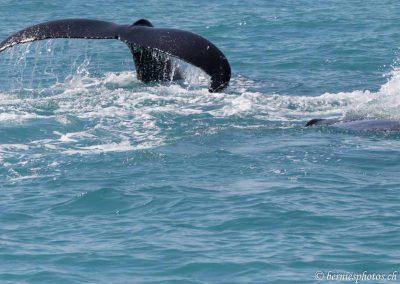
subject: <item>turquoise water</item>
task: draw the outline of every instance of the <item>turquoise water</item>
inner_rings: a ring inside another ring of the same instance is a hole
[[[232,65],[233,77],[229,88],[224,93],[210,94],[198,71],[190,69],[187,83],[174,85],[145,85],[136,79],[130,53],[124,44],[112,41],[54,40],[16,46],[0,56],[0,283],[314,283],[316,271],[327,273],[391,273],[399,269],[400,213],[400,134],[350,131],[326,128],[302,128],[306,121],[314,117],[377,118],[400,119],[400,73],[397,69],[400,37],[399,3],[392,1],[218,1],[114,1],[33,1],[20,2],[1,0],[0,39],[27,26],[48,20],[78,17],[102,19],[124,24],[146,17],[156,26],[189,30],[207,37],[225,53]],[[358,283],[389,283],[383,280]]]

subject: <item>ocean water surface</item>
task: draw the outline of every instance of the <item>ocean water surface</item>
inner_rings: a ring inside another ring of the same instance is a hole
[[[233,80],[223,93],[209,93],[202,73],[187,66],[187,81],[176,84],[144,84],[137,80],[130,51],[122,42],[103,40],[49,40],[16,46],[0,54],[0,283],[310,283],[326,281],[329,273],[378,273],[387,275],[399,271],[400,241],[400,134],[395,132],[372,132],[325,128],[303,128],[310,118],[342,117],[348,119],[400,119],[400,72],[398,68],[400,33],[400,2],[340,0],[320,1],[262,0],[242,1],[51,1],[40,0],[22,1],[0,0],[0,40],[32,24],[63,18],[91,18],[127,24],[146,17],[157,27],[170,27],[193,31],[209,39],[223,51],[231,63]],[[388,283],[388,279],[380,279],[358,283]]]

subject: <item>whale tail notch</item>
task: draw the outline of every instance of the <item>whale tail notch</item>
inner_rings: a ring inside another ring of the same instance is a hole
[[[127,42],[127,44],[132,54],[135,65],[137,76],[138,79],[146,83],[157,81],[171,81],[183,79],[182,75],[180,73],[179,69],[174,61],[168,56],[154,49],[144,47],[140,46]],[[140,19],[130,26],[136,26],[153,28],[155,26],[148,20],[144,19]]]

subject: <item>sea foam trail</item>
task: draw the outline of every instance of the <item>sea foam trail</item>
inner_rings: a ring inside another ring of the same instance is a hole
[[[230,86],[224,93],[211,94],[206,91],[210,79],[204,72],[179,60],[174,59],[183,71],[186,81],[171,85],[164,84],[147,86],[137,80],[133,72],[111,72],[101,76],[91,75],[93,68],[103,62],[101,44],[97,41],[61,41],[50,40],[43,43],[34,43],[18,46],[7,51],[8,57],[3,58],[6,64],[13,65],[12,71],[16,82],[9,85],[17,87],[16,91],[23,94],[17,97],[12,90],[1,94],[0,106],[2,111],[0,121],[17,122],[34,119],[50,107],[57,119],[66,121],[61,115],[75,115],[80,118],[103,117],[125,118],[127,113],[140,117],[147,124],[149,119],[153,126],[158,119],[152,120],[155,114],[183,115],[206,114],[217,118],[242,117],[264,121],[301,122],[313,117],[321,117],[342,116],[350,119],[379,118],[399,119],[398,106],[398,92],[400,81],[400,71],[396,69],[392,72],[389,81],[376,92],[365,90],[358,90],[333,94],[327,93],[317,96],[298,96],[294,93],[289,95],[271,94],[263,92],[256,92],[258,83],[240,76],[233,76]],[[54,68],[63,63],[71,69],[64,83]],[[55,60],[64,50],[69,50],[70,58],[64,58],[62,62]],[[32,81],[56,82],[51,85],[43,87],[32,83]],[[30,77],[31,84],[20,85],[25,82],[24,77]],[[46,64],[39,64],[38,58],[44,59]],[[129,54],[128,50],[118,49],[122,53]],[[92,49],[99,51],[93,55]],[[132,63],[128,55],[130,68]],[[30,85],[30,89],[23,89]]]
[[[209,93],[207,89],[208,78],[198,69],[185,66],[184,71],[187,76],[187,81],[176,84],[156,84],[146,85],[138,80],[133,72],[112,72],[99,76],[91,75],[89,71],[90,60],[85,58],[81,64],[76,64],[76,71],[62,83],[57,82],[49,86],[0,93],[0,125],[29,125],[33,123],[51,124],[55,130],[44,137],[30,139],[25,143],[29,151],[43,146],[48,151],[58,151],[68,154],[90,154],[104,152],[130,151],[155,147],[162,145],[175,138],[171,129],[182,127],[174,120],[196,116],[195,120],[189,119],[185,131],[191,131],[207,120],[210,128],[217,126],[221,129],[231,127],[252,128],[274,123],[279,128],[283,122],[286,127],[301,125],[310,118],[339,116],[351,119],[376,118],[400,119],[399,104],[400,70],[395,69],[391,74],[390,79],[376,92],[356,90],[351,92],[333,93],[325,93],[319,96],[304,96],[271,94],[252,91],[257,88],[258,83],[240,76],[234,76],[228,89],[221,93]],[[2,151],[3,158],[7,151]]]
[[[158,116],[163,114],[182,116],[207,114],[217,118],[241,117],[267,121],[300,122],[312,117],[343,116],[350,118],[382,118],[399,119],[398,106],[399,106],[398,89],[400,82],[399,70],[395,70],[389,81],[381,87],[378,92],[362,91],[345,92],[334,94],[326,93],[316,97],[298,96],[287,96],[242,90],[243,78],[239,77],[233,79],[230,88],[224,93],[210,94],[205,87],[194,89],[187,88],[181,85],[160,85],[146,86],[137,80],[131,72],[111,73],[99,78],[86,75],[72,78],[69,82],[54,85],[46,89],[39,90],[42,95],[29,95],[29,91],[22,95],[16,95],[12,93],[0,93],[1,108],[0,123],[20,123],[35,119],[54,119],[68,125],[68,116],[74,116],[83,120],[89,120],[99,119],[97,128],[105,127],[107,123],[113,126],[114,131],[119,128],[132,131],[140,137],[149,136],[149,130],[154,135],[161,134],[157,128]]]
[[[232,79],[231,86],[223,93],[209,93],[204,84],[202,88],[192,88],[177,84],[145,86],[140,82],[129,71],[117,74],[110,73],[101,78],[82,77],[75,79],[69,83],[58,86],[63,90],[59,96],[65,99],[64,103],[82,103],[67,96],[86,93],[92,99],[86,100],[88,108],[94,107],[93,103],[103,100],[109,100],[106,96],[114,98],[111,105],[119,109],[127,109],[134,110],[144,113],[166,113],[178,115],[207,114],[217,117],[228,117],[232,116],[245,117],[253,117],[270,121],[302,121],[311,116],[354,116],[356,112],[360,118],[384,118],[399,119],[397,109],[400,102],[398,98],[400,83],[400,71],[396,70],[391,73],[390,81],[381,86],[378,92],[372,92],[367,90],[336,93],[325,93],[316,97],[305,96],[270,94],[259,92],[254,92],[243,86],[257,83],[239,76]],[[145,102],[150,102],[151,108],[148,108]],[[72,110],[70,107],[64,111]]]
[[[316,97],[305,96],[270,94],[252,91],[252,87],[258,83],[240,76],[234,76],[228,89],[222,93],[208,93],[207,82],[200,80],[194,84],[159,84],[145,85],[136,78],[133,72],[107,73],[102,76],[93,76],[82,69],[63,83],[56,83],[48,87],[4,92],[0,93],[0,129],[4,134],[0,139],[0,156],[1,170],[13,181],[59,175],[62,161],[55,160],[49,166],[47,162],[55,157],[82,155],[92,155],[102,153],[125,152],[154,148],[194,135],[212,135],[224,129],[237,128],[291,128],[301,126],[310,118],[339,116],[351,119],[376,118],[400,119],[399,104],[400,70],[394,70],[389,80],[377,92],[365,91],[357,91],[337,93],[326,93]],[[25,134],[17,137],[16,132]]]

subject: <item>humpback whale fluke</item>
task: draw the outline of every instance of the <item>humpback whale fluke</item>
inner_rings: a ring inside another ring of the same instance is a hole
[[[176,69],[170,57],[175,57],[201,69],[211,77],[209,92],[215,92],[223,90],[229,83],[231,72],[229,62],[223,53],[212,43],[206,39],[194,33],[177,29],[159,28],[154,28],[150,21],[142,19],[130,25],[120,25],[110,22],[85,19],[66,19],[43,23],[29,27],[16,33],[0,43],[0,52],[17,44],[25,43],[40,40],[56,38],[105,39],[117,39],[126,43],[132,52],[135,63],[138,78],[144,82],[181,79],[181,74]]]

